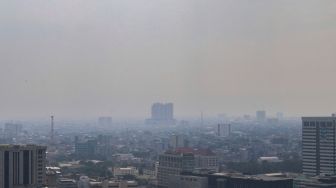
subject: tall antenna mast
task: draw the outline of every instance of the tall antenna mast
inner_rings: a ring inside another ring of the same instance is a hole
[[[50,134],[51,137],[51,142],[53,145],[54,141],[54,117],[52,114],[51,119],[51,133],[50,131],[51,135]]]

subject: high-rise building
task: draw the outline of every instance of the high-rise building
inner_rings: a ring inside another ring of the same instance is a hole
[[[159,187],[168,187],[168,185],[172,183],[171,180],[178,175],[182,173],[189,173],[195,171],[218,172],[218,161],[217,157],[211,150],[207,149],[203,149],[191,148],[186,147],[184,148],[178,148],[174,151],[169,151],[159,156],[159,160],[157,178]],[[183,188],[184,183],[180,184]],[[197,182],[194,186],[199,185]]]
[[[112,117],[106,116],[104,117],[99,117],[98,120],[98,125],[102,127],[110,127],[112,124]]]
[[[184,154],[192,153],[194,155],[195,161],[195,170],[204,170],[213,172],[217,172],[218,170],[218,159],[215,153],[213,153],[210,149],[194,148],[187,147],[183,148],[178,148],[174,151],[177,153]]]
[[[256,117],[257,121],[265,121],[266,119],[266,111],[257,111],[256,113]]]
[[[195,159],[193,154],[189,153],[188,154],[173,152],[166,152],[166,153],[159,156],[159,161],[157,177],[158,181],[158,186],[161,187],[168,187],[168,181],[171,175],[178,175],[183,172],[191,172],[194,170],[195,164]]]
[[[218,124],[217,129],[217,136],[222,137],[229,137],[231,133],[231,125],[229,124]]]
[[[45,184],[46,180],[46,146],[28,145],[0,145],[0,188],[23,188],[21,187],[30,188],[37,188],[41,187]]]
[[[152,105],[151,112],[151,118],[146,120],[146,123],[149,124],[175,124],[176,122],[176,120],[174,118],[174,110],[173,103],[169,103],[163,104],[165,103],[155,103]]]
[[[151,115],[152,119],[159,120],[169,120],[173,119],[173,103],[161,104],[163,103],[156,103],[152,105]]]
[[[91,139],[85,140],[87,139],[81,140],[77,137],[75,137],[75,153],[78,158],[85,159],[90,159],[94,157],[96,153],[97,147],[97,140],[93,139]]]
[[[302,147],[303,173],[308,175],[316,176],[314,175],[335,174],[336,172],[336,116],[332,116],[328,117],[302,117]]]
[[[177,135],[175,134],[171,136],[169,145],[170,147],[170,148],[174,149],[182,147],[186,147],[187,145],[185,137],[182,135]]]

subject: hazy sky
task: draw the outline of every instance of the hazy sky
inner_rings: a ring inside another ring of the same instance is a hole
[[[209,115],[220,113],[235,114],[254,113],[255,110],[264,109],[273,113],[281,111],[291,115],[328,115],[336,111],[336,0],[330,0],[23,0],[0,0],[0,118],[29,117],[43,117],[52,113],[59,117],[93,117],[101,115],[110,115],[114,117],[148,117],[151,103],[158,101],[175,103],[176,116],[198,116],[202,110]]]

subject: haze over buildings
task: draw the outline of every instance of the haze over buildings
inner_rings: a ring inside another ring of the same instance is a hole
[[[0,188],[178,188],[336,188],[336,114],[326,117],[320,115],[335,112],[336,32],[336,0],[283,0],[279,1],[261,0],[98,0],[10,0],[0,2]]]
[[[173,103],[165,103],[167,104],[161,103],[154,103],[151,108],[151,118],[147,119],[146,122],[148,124],[167,125],[171,125],[176,123],[176,121],[174,118],[174,107]]]
[[[329,103],[334,99],[336,88],[329,85],[334,85],[336,32],[335,20],[336,16],[336,4],[334,0],[289,0],[275,1],[263,0],[255,2],[244,0],[237,1],[225,0],[185,0],[154,1],[150,0],[111,0],[90,1],[86,0],[22,1],[0,1],[0,91],[1,117],[46,117],[53,113],[59,117],[97,117],[101,114],[110,114],[114,117],[146,117],[148,104],[154,101],[168,100],[178,105],[176,113],[180,116],[197,116],[201,110],[209,114],[223,112],[252,114],[255,109],[266,109],[272,111],[283,111],[290,115],[301,115],[326,114],[336,109],[336,103]]]

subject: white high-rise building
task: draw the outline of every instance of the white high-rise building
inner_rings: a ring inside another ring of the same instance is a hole
[[[167,152],[164,154],[159,155],[159,161],[157,177],[158,181],[158,187],[162,187],[167,188],[168,186],[168,180],[170,176],[175,175],[180,175],[181,172],[192,172],[195,167],[195,160],[194,155],[190,153],[186,154],[173,152]]]
[[[46,182],[46,146],[28,145],[0,145],[0,188],[23,188],[21,187],[30,188],[38,188],[43,186]]]
[[[336,116],[332,116],[328,117],[302,117],[302,147],[303,173],[308,175],[316,176],[314,175],[332,174],[336,174]]]

